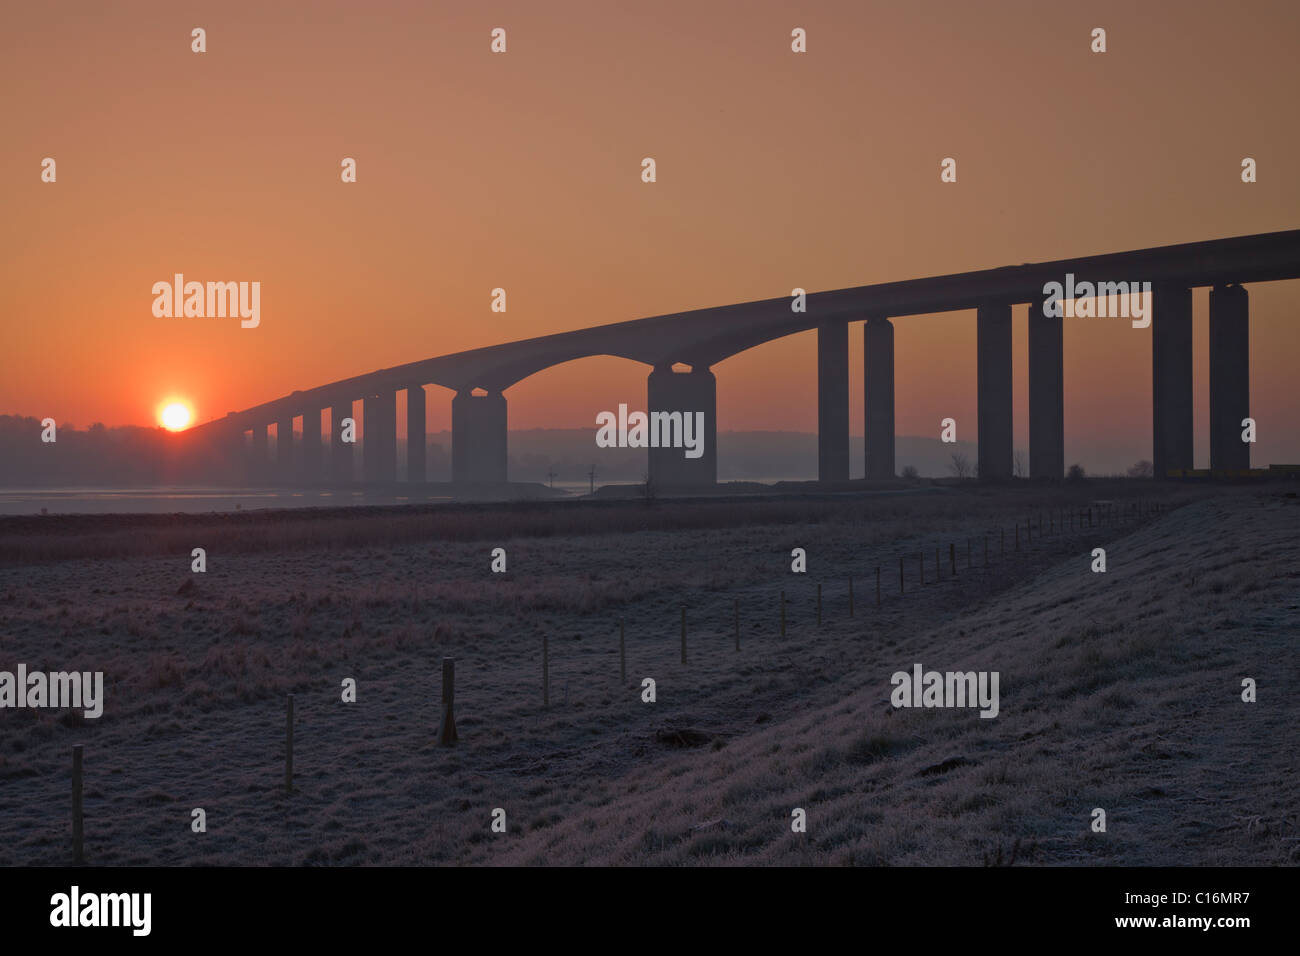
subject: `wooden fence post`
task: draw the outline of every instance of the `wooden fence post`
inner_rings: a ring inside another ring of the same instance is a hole
[[[84,854],[83,775],[83,745],[72,746],[72,838],[73,864],[78,865],[84,864]],[[25,693],[25,689],[19,691]]]
[[[442,696],[441,717],[438,744],[442,746],[448,746],[457,742],[458,736],[454,716],[454,658],[442,658]]]
[[[292,793],[294,734],[294,695],[290,694],[287,698],[286,709],[286,751],[285,774],[285,793]]]
[[[686,628],[686,607],[681,605],[681,663],[686,665],[687,661]]]

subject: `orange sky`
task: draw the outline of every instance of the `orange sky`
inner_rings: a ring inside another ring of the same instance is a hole
[[[457,350],[612,321],[739,301],[1024,262],[1300,227],[1300,128],[1296,122],[1300,7],[1291,2],[939,3],[640,2],[287,4],[222,2],[28,4],[6,8],[0,45],[0,328],[0,412],[54,417],[62,423],[152,424],[161,398],[186,396],[202,420],[343,377]],[[1066,452],[1101,441],[1150,450],[1150,337],[1121,321],[1066,320]],[[971,312],[896,320],[898,433],[937,435],[941,417],[957,418],[959,438],[975,438],[975,328]],[[1299,282],[1251,286],[1251,410],[1261,425],[1254,463],[1300,460]],[[756,348],[716,366],[720,429],[816,429],[814,333]],[[508,390],[511,427],[592,427],[598,410],[644,404],[646,368],[599,357],[544,371]],[[150,286],[181,271],[191,279],[261,281],[262,325],[247,331],[234,319],[155,319]],[[1196,293],[1197,464],[1208,463],[1206,291]],[[1016,442],[1026,446],[1024,306],[1016,311]],[[852,431],[861,433],[861,326],[851,327]],[[430,429],[448,427],[450,393],[431,388]],[[339,182],[341,157],[357,158],[359,183]],[[1259,183],[1240,183],[1241,157],[1259,161]],[[489,53],[489,30],[507,28],[508,53]],[[939,183],[939,160],[957,158],[958,183]],[[808,54],[789,52],[792,27],[808,30]],[[507,288],[509,312],[490,312],[490,289]],[[58,183],[39,182],[42,157],[57,159]],[[1108,53],[1088,51],[1094,26],[1108,30]],[[641,157],[657,159],[658,183],[640,182]],[[190,52],[192,27],[207,29],[208,53]]]

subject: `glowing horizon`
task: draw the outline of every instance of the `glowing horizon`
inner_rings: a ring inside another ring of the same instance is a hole
[[[334,0],[300,12],[238,0],[201,14],[149,0],[129,19],[89,5],[75,18],[25,6],[12,12],[11,33],[28,39],[0,60],[0,96],[9,135],[0,157],[0,202],[12,227],[0,234],[0,311],[9,334],[0,364],[0,413],[108,425],[156,423],[159,397],[183,394],[202,423],[303,389],[432,356],[641,317],[822,290],[1298,227],[1300,130],[1291,120],[1292,52],[1300,43],[1300,7],[1248,4],[1258,15],[1225,16],[1211,0],[1179,4],[1176,37],[1167,10],[1100,1],[1085,22],[1067,7],[1016,2],[874,9],[830,1],[795,12],[776,0],[747,4],[743,18],[718,7],[665,0],[653,16],[601,4],[497,4],[490,23],[473,9],[441,10],[411,1],[365,10]],[[1150,339],[1126,324],[1065,322],[1066,451],[1094,442],[1151,450]],[[896,319],[896,433],[937,436],[941,419],[955,417],[960,439],[975,438],[974,316],[954,313]],[[752,348],[716,366],[719,431],[817,431],[815,332]],[[1290,381],[1300,348],[1300,281],[1250,286],[1251,407],[1261,424],[1255,462],[1300,461],[1300,396]],[[602,356],[547,369],[507,389],[510,428],[588,427],[598,410],[644,402],[646,367]],[[155,285],[179,276],[207,283],[246,282],[261,289],[257,327],[215,311],[187,317],[175,295],[165,318],[152,312]],[[1207,292],[1194,293],[1196,464],[1208,463]],[[1014,314],[1015,444],[1028,445],[1024,307]],[[862,434],[861,332],[849,331],[850,432]],[[450,428],[450,392],[428,388],[428,430]],[[157,152],[161,117],[192,116],[192,130]],[[510,52],[491,55],[488,30],[499,23],[509,30]],[[1089,51],[1093,18],[1108,28],[1109,52]],[[808,53],[791,54],[788,35],[795,24],[807,29]],[[1258,182],[1240,181],[1242,156],[1258,160]],[[190,29],[207,28],[208,52],[191,52]],[[40,181],[42,157],[58,160],[57,183]],[[942,158],[957,158],[957,182],[940,183]],[[640,181],[642,157],[657,159],[657,182]],[[356,158],[357,182],[340,181],[342,158]],[[508,290],[507,312],[491,311],[494,288]],[[1188,48],[1214,50],[1209,71]]]

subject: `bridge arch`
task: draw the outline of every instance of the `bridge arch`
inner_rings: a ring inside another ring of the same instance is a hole
[[[190,429],[186,442],[215,438],[231,454],[251,429],[253,456],[266,456],[268,427],[287,434],[301,415],[306,436],[324,408],[347,408],[360,399],[369,418],[390,423],[374,431],[374,467],[367,461],[366,478],[382,482],[396,478],[389,451],[396,442],[395,393],[435,384],[455,390],[452,415],[501,437],[482,458],[485,466],[461,471],[475,479],[504,479],[505,390],[542,370],[600,354],[621,357],[650,366],[648,405],[716,408],[712,366],[757,345],[814,327],[818,334],[819,476],[832,481],[847,478],[847,328],[850,321],[867,319],[867,403],[885,411],[868,417],[868,474],[873,476],[871,447],[892,445],[892,329],[888,317],[976,310],[980,477],[1011,476],[1010,308],[1020,303],[1043,303],[1043,289],[1069,275],[1077,288],[1138,279],[1155,290],[1152,314],[1148,316],[1153,355],[1153,459],[1157,476],[1191,467],[1192,440],[1189,289],[1212,287],[1211,407],[1211,469],[1238,470],[1249,466],[1249,447],[1234,439],[1230,425],[1248,414],[1247,284],[1300,278],[1300,229],[1015,266],[807,294],[804,313],[793,313],[787,296],[604,325],[446,355],[380,370],[289,395]],[[1062,430],[1060,318],[1030,324],[1030,474],[1061,478]],[[672,365],[681,361],[693,367],[690,373],[673,372]],[[892,477],[892,451],[886,469],[879,476]],[[476,385],[488,394],[473,396]]]

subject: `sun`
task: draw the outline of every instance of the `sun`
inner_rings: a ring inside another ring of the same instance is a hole
[[[177,401],[167,402],[159,414],[160,423],[167,429],[173,431],[182,430],[190,424],[193,418],[191,410],[187,404]]]

